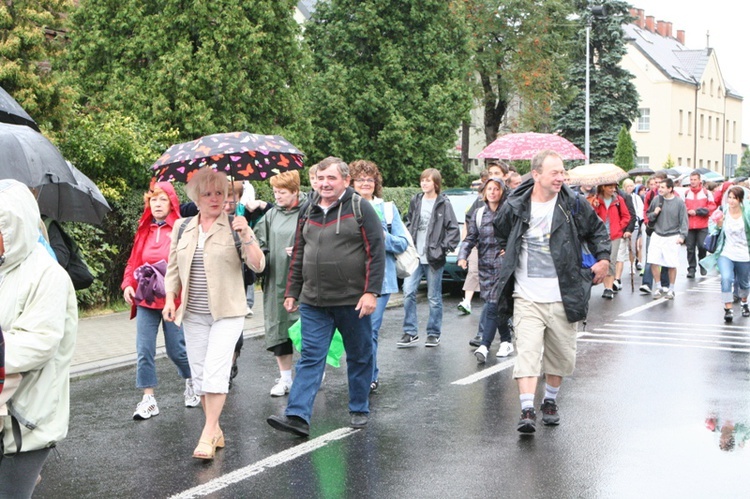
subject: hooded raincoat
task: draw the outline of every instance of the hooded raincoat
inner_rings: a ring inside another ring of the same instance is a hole
[[[23,377],[20,386],[8,403],[8,412],[17,419],[21,427],[22,451],[33,451],[53,446],[67,435],[69,419],[69,372],[74,350],[78,319],[76,298],[73,285],[67,273],[38,242],[40,215],[36,201],[27,187],[15,180],[0,180],[0,230],[4,244],[4,262],[0,267],[0,326],[5,337],[6,356],[5,361],[7,374],[21,373]],[[11,419],[6,417],[2,419],[5,454],[12,454],[17,450],[11,429]]]

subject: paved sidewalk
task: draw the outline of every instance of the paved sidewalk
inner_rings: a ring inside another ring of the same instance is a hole
[[[79,320],[77,341],[71,368],[71,377],[78,377],[96,373],[106,370],[135,365],[136,359],[135,345],[136,341],[136,331],[135,320],[129,320],[130,311],[85,318]],[[257,290],[253,309],[254,317],[245,319],[244,334],[245,338],[264,335],[263,306],[263,293]],[[157,337],[157,358],[166,355],[164,344],[164,337],[161,331]],[[402,294],[393,294],[387,308],[402,306],[403,301]]]

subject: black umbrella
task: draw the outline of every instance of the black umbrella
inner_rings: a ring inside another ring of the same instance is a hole
[[[672,168],[665,168],[667,169],[663,169],[659,170],[659,173],[663,173],[672,178],[676,178],[680,176],[680,172],[679,171]]]
[[[40,131],[37,124],[25,110],[19,105],[17,101],[0,86],[0,122],[13,124],[24,125],[30,127],[36,131]]]
[[[40,133],[26,126],[0,123],[0,178],[10,178],[15,179],[30,187],[38,187],[44,184],[50,183],[67,182],[75,185],[76,180],[62,155],[50,141]]]
[[[82,222],[100,225],[104,217],[111,209],[103,195],[94,182],[67,161],[68,165],[76,180],[75,184],[66,182],[46,184],[38,188],[37,200],[42,214],[59,221],[69,221]]]
[[[632,169],[627,172],[630,176],[645,175],[650,175],[655,173],[654,170],[650,169],[651,168],[640,166],[642,167],[637,167]]]

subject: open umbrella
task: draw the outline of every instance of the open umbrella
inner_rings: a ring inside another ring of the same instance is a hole
[[[208,165],[217,170],[225,172],[235,178],[250,180],[262,180],[283,171],[302,168],[304,154],[281,136],[252,134],[245,132],[233,132],[205,136],[193,141],[174,145],[168,148],[152,167],[154,174],[158,181],[187,181],[198,168]]]
[[[607,163],[593,163],[595,164],[582,165],[574,168],[568,171],[570,178],[570,183],[577,185],[589,185],[587,186],[616,184],[629,176],[623,169],[613,164]]]
[[[476,157],[481,158],[491,158],[513,160],[530,160],[540,151],[547,149],[555,151],[564,159],[568,160],[579,159],[585,159],[585,155],[572,143],[559,135],[528,132],[526,133],[514,133],[501,136],[483,149]]]
[[[76,183],[76,179],[59,150],[45,137],[40,133],[26,126],[0,123],[0,178],[10,178],[15,179],[30,187],[37,187],[49,183],[68,182],[72,184]]]
[[[656,172],[648,167],[641,166],[632,169],[627,172],[631,176],[646,175],[650,175],[655,173]]]
[[[41,214],[59,221],[69,221],[90,223],[100,225],[104,217],[111,209],[108,203],[95,183],[71,164],[66,162],[76,180],[75,183],[63,182],[43,185],[37,188],[37,199]]]
[[[40,131],[37,124],[31,117],[10,94],[0,87],[0,122],[12,124],[24,125],[30,127],[36,131]]]
[[[657,172],[659,173],[663,173],[669,177],[675,179],[673,178],[678,178],[681,174],[679,171],[672,168],[665,168],[667,169],[662,169]]]

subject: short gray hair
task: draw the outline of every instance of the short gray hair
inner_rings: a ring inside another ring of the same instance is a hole
[[[350,172],[348,164],[341,159],[341,158],[329,156],[323,160],[318,164],[317,173],[324,170],[331,166],[336,166],[343,179],[349,176]]]
[[[560,154],[555,151],[548,149],[539,151],[531,160],[531,170],[537,171],[538,173],[542,173],[542,165],[544,160],[548,157],[555,157],[563,161],[563,159]]]

